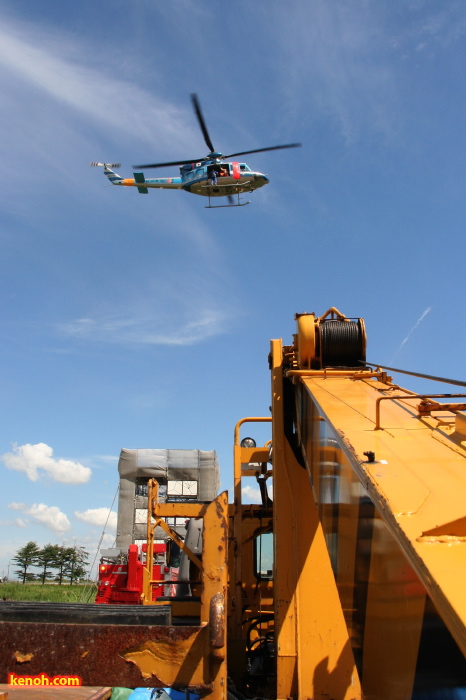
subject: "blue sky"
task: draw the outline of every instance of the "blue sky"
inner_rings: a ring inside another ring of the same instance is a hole
[[[291,343],[295,311],[323,313],[331,306],[367,322],[369,361],[464,380],[465,315],[464,293],[465,225],[466,9],[463,0],[377,0],[297,0],[224,3],[148,0],[65,3],[3,0],[0,10],[1,325],[0,366],[3,399],[1,421],[0,576],[17,549],[30,540],[84,545],[93,553],[117,489],[117,458],[122,447],[217,449],[222,470],[222,487],[231,487],[233,425],[244,415],[267,415],[270,402],[267,357],[270,337]],[[131,163],[197,158],[207,151],[188,96],[197,91],[215,148],[227,153],[301,140],[304,148],[244,157],[252,169],[268,174],[271,184],[252,194],[249,207],[206,211],[204,198],[177,191],[152,191],[144,197],[131,188],[114,188],[89,161],[122,162],[121,175],[131,177]],[[104,543],[111,544],[116,516],[112,515]],[[422,391],[418,382],[396,378],[407,386]]]

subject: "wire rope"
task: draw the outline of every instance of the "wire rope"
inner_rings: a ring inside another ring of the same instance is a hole
[[[362,328],[359,321],[345,321],[329,320],[321,324],[320,329],[321,347],[322,367],[357,367],[361,361],[364,361],[364,348]]]
[[[92,572],[96,562],[105,533],[106,528],[117,496],[119,491],[119,485],[118,485],[110,508],[108,512],[107,518],[105,523],[98,543],[93,561],[90,568],[90,572]],[[79,602],[83,602],[86,598],[87,590],[90,586],[95,584],[96,580],[92,581],[88,580],[88,583],[84,587],[82,592],[80,598]]]

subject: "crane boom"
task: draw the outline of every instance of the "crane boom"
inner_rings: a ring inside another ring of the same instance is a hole
[[[363,318],[350,319],[333,307],[322,315],[296,314],[297,330],[291,346],[272,339],[269,357],[271,376],[271,416],[240,419],[235,428],[233,458],[233,502],[228,503],[226,491],[208,501],[168,497],[166,472],[146,461],[142,472],[147,480],[137,498],[138,507],[147,511],[146,560],[137,563],[143,570],[129,588],[136,604],[149,607],[153,615],[135,615],[123,605],[121,625],[114,625],[117,605],[100,618],[88,610],[76,609],[72,620],[47,608],[46,622],[35,605],[0,605],[0,683],[27,658],[28,674],[77,674],[89,685],[167,688],[214,700],[260,698],[304,700],[416,700],[464,697],[466,690],[466,555],[466,402],[455,402],[465,394],[417,394],[396,384],[383,368],[366,364],[366,333]],[[180,553],[175,595],[158,595],[162,580],[154,565],[156,532],[161,528]],[[251,477],[259,488],[259,503],[243,503],[244,486]],[[252,433],[262,431],[271,436],[261,447],[251,437],[241,438],[247,424]],[[185,478],[193,478],[183,461]],[[185,536],[174,526],[181,520]],[[136,558],[136,543],[129,545]]]

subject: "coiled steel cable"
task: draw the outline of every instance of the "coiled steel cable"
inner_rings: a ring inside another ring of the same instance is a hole
[[[320,326],[321,353],[322,367],[359,367],[361,361],[365,362],[364,351],[364,343],[363,332],[359,321],[347,321],[330,320],[323,322]]]

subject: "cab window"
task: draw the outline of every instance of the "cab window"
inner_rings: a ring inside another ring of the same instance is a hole
[[[274,552],[273,547],[273,533],[270,532],[266,533],[262,533],[255,538],[254,559],[255,559],[254,566],[256,578],[264,580],[271,580],[273,577],[273,556]]]

